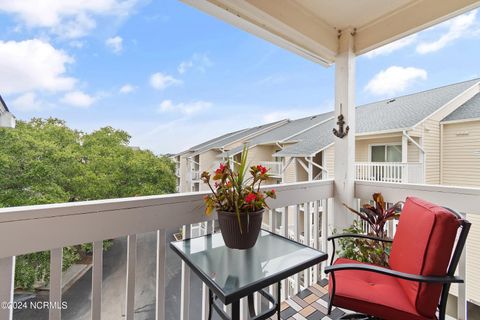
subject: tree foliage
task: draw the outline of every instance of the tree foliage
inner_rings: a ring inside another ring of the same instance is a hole
[[[124,197],[170,193],[175,192],[174,164],[169,158],[157,156],[150,151],[129,147],[130,137],[127,132],[109,127],[102,128],[89,134],[69,128],[64,121],[52,118],[46,119],[35,118],[27,122],[18,121],[15,129],[0,128],[0,207],[6,207],[67,202]],[[34,280],[44,279],[49,276],[45,272],[45,265],[48,261],[48,254],[37,253],[17,258],[17,284],[23,287],[32,285]],[[75,252],[66,254],[69,261],[71,256],[76,256]]]

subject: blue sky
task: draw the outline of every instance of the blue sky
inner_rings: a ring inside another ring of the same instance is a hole
[[[225,132],[284,118],[295,118],[333,110],[334,67],[324,68],[244,32],[175,0],[111,0],[79,1],[75,0],[23,1],[0,0],[0,93],[18,119],[27,120],[33,117],[57,117],[65,120],[72,127],[88,132],[107,125],[128,131],[132,136],[132,145],[148,148],[158,153],[173,153]],[[480,77],[480,15],[473,11],[452,20],[357,58],[357,103],[361,104],[474,78]]]

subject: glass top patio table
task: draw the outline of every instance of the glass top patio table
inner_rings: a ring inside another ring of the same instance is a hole
[[[218,297],[225,305],[255,292],[317,264],[327,259],[328,255],[325,253],[262,229],[254,247],[246,250],[237,250],[226,247],[221,234],[217,233],[180,241],[171,242],[170,246]]]

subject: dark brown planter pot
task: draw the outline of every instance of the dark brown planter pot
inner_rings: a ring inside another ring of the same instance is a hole
[[[234,249],[248,249],[254,246],[257,240],[261,227],[264,210],[259,210],[261,211],[240,214],[240,219],[242,228],[240,232],[239,222],[236,213],[221,211],[217,211],[218,219],[219,224],[224,241],[227,247]]]

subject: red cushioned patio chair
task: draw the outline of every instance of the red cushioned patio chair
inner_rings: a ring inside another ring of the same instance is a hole
[[[333,305],[373,317],[391,320],[427,320],[437,319],[444,320],[449,289],[452,283],[463,283],[463,279],[453,276],[462,253],[471,224],[456,212],[410,196],[405,203],[393,241],[372,237],[368,235],[348,234],[333,236],[329,238],[335,244],[334,238],[353,237],[382,241],[393,242],[389,259],[390,269],[343,258],[339,258],[324,270],[329,276],[329,315]]]

